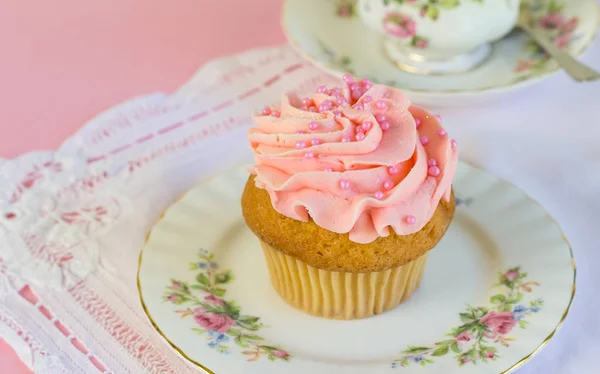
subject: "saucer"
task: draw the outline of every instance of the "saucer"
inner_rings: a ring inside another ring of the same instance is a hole
[[[501,40],[493,43],[490,56],[475,69],[462,73],[443,75],[424,75],[409,73],[396,66],[384,51],[383,36],[365,25],[358,17],[355,0],[285,0],[282,15],[282,24],[286,37],[299,53],[316,65],[336,75],[347,73],[357,76],[369,78],[375,82],[397,87],[405,91],[411,100],[418,104],[447,106],[468,104],[473,102],[489,100],[534,84],[560,70],[557,64],[544,53],[542,49],[525,34],[516,30]],[[579,55],[585,51],[595,38],[600,21],[599,5],[593,0],[522,0],[523,6],[528,6],[536,22],[534,27],[538,28],[573,55]],[[426,44],[419,39],[420,43],[426,48]]]
[[[246,226],[241,214],[240,197],[248,176],[247,169],[237,169],[218,176],[195,188],[168,209],[150,233],[140,256],[138,284],[142,305],[155,329],[176,351],[207,373],[248,374],[349,374],[405,372],[434,373],[506,373],[522,365],[548,343],[566,317],[575,291],[575,266],[569,246],[556,223],[539,204],[517,188],[486,172],[460,163],[454,182],[457,205],[455,219],[441,242],[430,252],[420,289],[406,302],[391,311],[370,318],[349,321],[329,320],[308,315],[285,303],[273,289],[258,241]]]

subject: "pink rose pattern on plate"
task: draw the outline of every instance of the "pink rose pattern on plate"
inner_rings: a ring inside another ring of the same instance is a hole
[[[459,366],[469,364],[486,363],[499,357],[497,346],[509,347],[509,342],[516,340],[508,335],[517,325],[521,328],[525,328],[528,322],[524,319],[539,311],[543,305],[543,300],[538,298],[530,301],[527,306],[521,303],[525,293],[532,293],[532,286],[540,286],[537,282],[525,280],[527,273],[521,271],[520,267],[513,267],[504,272],[499,274],[499,281],[495,286],[504,288],[504,292],[496,294],[490,297],[491,306],[485,307],[476,307],[468,306],[466,312],[460,314],[461,325],[447,334],[448,339],[437,342],[430,346],[410,346],[400,353],[403,355],[392,363],[392,368],[408,366],[412,364],[417,364],[424,366],[435,362],[432,358],[444,356],[452,352]]]
[[[264,356],[273,361],[279,360],[288,361],[293,357],[290,353],[277,346],[269,345],[258,333],[264,326],[258,317],[241,314],[241,308],[233,301],[222,299],[226,292],[225,286],[233,280],[233,275],[230,270],[220,271],[217,263],[213,261],[213,254],[209,254],[207,250],[201,249],[197,256],[197,261],[190,264],[190,271],[197,271],[195,281],[191,284],[179,280],[171,279],[171,283],[166,288],[163,300],[170,303],[188,307],[176,311],[183,319],[191,316],[196,326],[191,329],[200,335],[206,335],[207,345],[222,354],[229,354],[231,350],[227,343],[232,340],[242,349],[241,353],[247,356],[249,361],[256,361]]]
[[[559,48],[568,48],[579,36],[576,31],[580,20],[576,17],[569,18],[563,13],[564,9],[564,3],[554,0],[532,0],[521,5],[532,13],[534,21],[533,27],[541,29]],[[534,41],[530,41],[526,46],[529,57],[519,60],[514,70],[517,73],[539,73],[544,70],[551,57]]]

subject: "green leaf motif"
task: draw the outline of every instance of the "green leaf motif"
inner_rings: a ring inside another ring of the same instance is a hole
[[[430,349],[429,347],[410,346],[406,348],[408,349],[402,352],[405,353],[409,353],[416,354],[421,353]]]
[[[505,296],[501,294],[496,294],[498,295],[495,295],[490,298],[490,302],[493,304],[498,304],[502,303],[506,301],[506,297]]]
[[[215,275],[215,282],[218,284],[226,284],[230,282],[234,279],[234,277],[231,271],[227,269],[227,271],[222,272]]]
[[[458,343],[457,341],[453,341],[455,342],[451,344],[450,347],[451,350],[456,353],[460,353],[461,351],[458,345]]]
[[[235,341],[237,345],[243,348],[245,348],[249,347],[247,340],[248,339],[245,339],[243,335],[239,335],[235,337]]]
[[[439,7],[446,9],[452,9],[458,7],[460,4],[460,0],[438,0],[437,5],[438,3]]]
[[[432,5],[431,4],[424,7],[426,7],[425,14],[425,16],[435,21],[439,16],[439,9],[436,7],[438,6]]]
[[[433,350],[432,356],[443,356],[447,354],[449,350],[449,346],[448,345],[444,345],[434,351]]]
[[[238,318],[238,321],[245,323],[249,323],[252,324],[258,322],[260,319],[260,317],[256,317],[252,316],[243,315]]]
[[[459,316],[462,322],[467,323],[473,322],[475,318],[474,317],[471,313],[460,313]]]
[[[212,289],[214,295],[221,297],[225,295],[226,291],[225,289],[216,287],[218,288],[216,288]]]
[[[201,284],[205,286],[209,286],[210,285],[210,281],[206,274],[202,273],[199,273],[196,277],[196,281]]]

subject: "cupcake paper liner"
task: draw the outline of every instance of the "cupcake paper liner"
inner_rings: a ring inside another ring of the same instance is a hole
[[[280,296],[291,305],[309,314],[325,318],[346,320],[363,318],[382,313],[395,307],[409,298],[419,286],[424,271],[427,253],[412,261],[401,266],[383,271],[360,273],[329,271],[316,268],[308,265],[303,262],[280,251],[261,241],[261,245],[266,259],[272,284]]]

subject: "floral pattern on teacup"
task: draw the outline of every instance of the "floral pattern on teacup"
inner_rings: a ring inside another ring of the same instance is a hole
[[[336,1],[335,5],[336,13],[339,17],[348,18],[349,18],[355,15],[355,12],[356,0],[336,0]]]
[[[387,6],[391,3],[395,3],[399,5],[411,5],[419,8],[419,14],[421,17],[425,17],[435,21],[437,20],[440,14],[440,9],[444,10],[455,9],[461,5],[461,0],[383,0],[383,4]],[[475,3],[483,3],[484,0],[469,0]]]
[[[536,281],[526,281],[527,274],[517,266],[500,273],[495,287],[502,287],[504,291],[490,296],[490,306],[482,307],[467,306],[467,311],[459,314],[462,325],[452,329],[447,335],[449,339],[439,341],[430,346],[410,346],[400,353],[403,355],[392,363],[392,368],[408,366],[412,364],[417,364],[424,366],[435,362],[432,358],[444,356],[452,352],[459,365],[485,363],[499,358],[498,345],[509,347],[510,342],[516,339],[507,335],[517,326],[524,329],[528,323],[526,319],[535,313],[539,312],[543,305],[543,300],[539,298],[530,300],[527,304],[522,303],[526,293],[531,293],[534,286],[540,286]]]
[[[428,46],[429,42],[427,38],[423,36],[417,35],[416,28],[417,26],[415,21],[409,16],[400,12],[388,12],[382,21],[383,28],[388,35],[402,39],[406,39],[410,38],[410,44],[416,48],[425,48]]]
[[[228,354],[232,351],[227,343],[233,340],[238,347],[242,349],[241,353],[248,356],[248,361],[256,361],[264,355],[271,361],[281,360],[288,361],[293,357],[290,353],[277,346],[270,345],[257,332],[265,327],[259,317],[241,314],[241,308],[233,301],[222,298],[226,293],[225,286],[233,280],[234,276],[230,270],[219,271],[219,264],[213,261],[214,256],[204,249],[200,249],[197,256],[197,261],[190,264],[190,271],[196,271],[195,281],[191,284],[180,280],[172,279],[166,289],[163,300],[176,305],[187,306],[187,308],[176,310],[181,318],[191,317],[196,326],[191,329],[199,335],[206,335],[207,345],[220,353]]]
[[[562,49],[568,49],[571,45],[579,36],[576,31],[580,20],[576,17],[568,17],[563,13],[564,7],[564,3],[554,0],[533,0],[522,5],[527,11],[531,12],[534,22],[533,27],[539,28],[553,41],[556,46]],[[527,45],[528,58],[519,60],[514,70],[517,73],[529,72],[530,73],[537,73],[542,71],[547,65],[550,60],[550,56],[534,41],[530,41]]]

